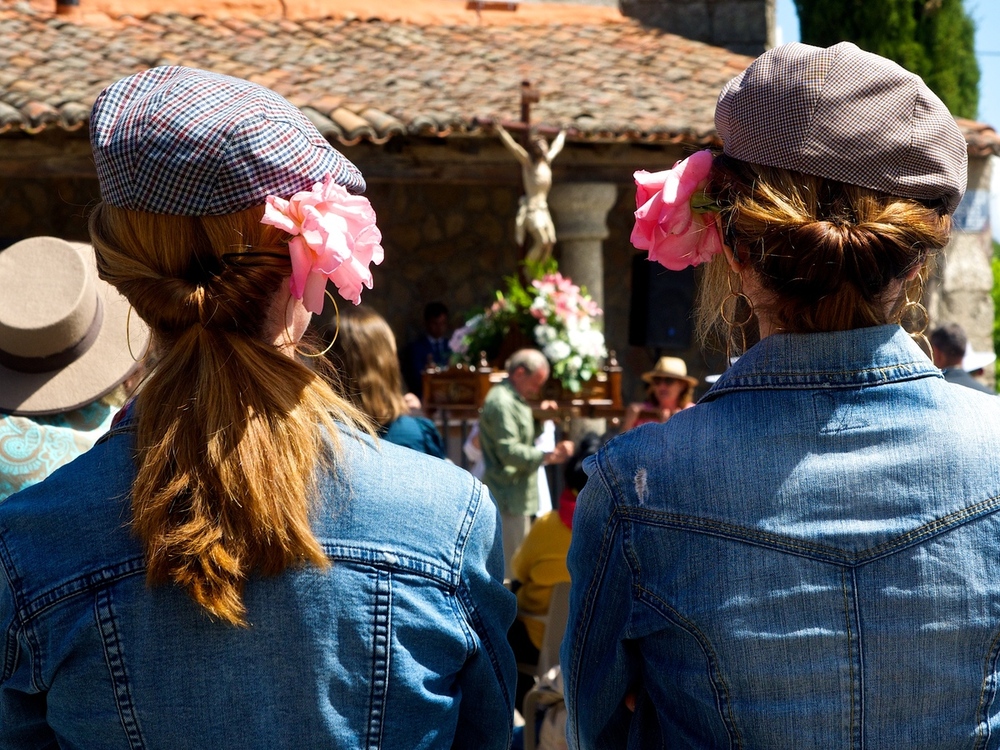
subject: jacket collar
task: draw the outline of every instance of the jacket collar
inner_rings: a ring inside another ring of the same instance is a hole
[[[709,401],[732,391],[771,389],[855,388],[929,377],[941,377],[941,373],[901,327],[893,324],[838,332],[805,334],[774,334],[765,338],[751,348],[722,375],[700,401]]]

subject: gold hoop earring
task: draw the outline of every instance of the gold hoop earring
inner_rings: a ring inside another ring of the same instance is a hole
[[[932,350],[929,340],[926,335],[926,331],[929,325],[929,314],[920,300],[911,300],[907,291],[906,300],[900,312],[900,323],[915,342],[928,356],[932,356]],[[910,324],[908,329],[904,321]]]
[[[334,335],[325,349],[318,353],[312,354],[300,351],[295,349],[296,353],[302,356],[312,358],[318,358],[324,356],[330,351],[336,340],[339,334],[340,322],[340,317],[339,308],[334,297],[327,288],[324,293],[334,305],[335,315],[335,330]]]
[[[130,303],[126,317],[126,342],[128,351],[133,361],[138,363],[146,354],[145,350],[139,359],[135,356],[131,347],[130,324],[131,315],[133,308]],[[149,343],[148,341],[146,349],[148,350]]]
[[[739,354],[745,353],[747,346],[746,326],[753,320],[754,314],[752,301],[742,291],[741,277],[732,271],[728,276],[729,294],[722,302],[719,313],[722,320],[730,329],[726,338],[727,357],[732,358],[733,354],[732,349],[734,343],[734,335],[739,332],[740,339]],[[745,312],[745,318],[741,320],[735,320],[735,314],[741,310]],[[739,281],[739,289],[734,288],[734,275]],[[730,315],[727,315],[727,306],[731,307]]]

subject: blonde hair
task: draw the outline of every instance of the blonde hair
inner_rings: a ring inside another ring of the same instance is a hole
[[[949,242],[951,222],[941,203],[927,204],[811,175],[746,163],[726,156],[718,156],[714,162],[708,190],[720,208],[725,241],[741,264],[749,265],[768,296],[767,311],[782,331],[799,333],[844,330],[900,322],[906,298],[919,302],[928,262]],[[720,256],[703,272],[698,328],[704,337],[719,329],[728,337],[731,333],[725,320],[744,321],[750,311],[725,307],[730,292],[726,260]],[[894,281],[903,285],[897,300],[889,297]],[[920,269],[920,274],[907,281],[910,272]]]
[[[136,396],[138,471],[132,490],[133,528],[144,546],[149,586],[175,582],[212,615],[231,624],[244,624],[243,586],[252,571],[271,576],[298,564],[329,565],[309,523],[317,468],[325,457],[332,461],[339,453],[335,420],[355,426],[362,418],[320,376],[264,339],[270,307],[290,271],[286,233],[260,223],[263,206],[224,216],[184,217],[133,211],[99,203],[89,219],[100,277],[117,288],[151,328],[156,348],[156,364]],[[322,426],[333,448],[325,454]]]
[[[381,426],[386,426],[410,411],[403,397],[402,378],[394,334],[385,320],[376,312],[368,308],[361,307],[353,310],[345,310],[341,316],[339,331],[330,354],[335,364],[347,395],[357,407]]]

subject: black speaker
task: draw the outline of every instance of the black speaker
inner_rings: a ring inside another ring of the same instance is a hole
[[[669,271],[659,264],[649,261],[646,252],[634,256],[632,260],[632,282],[629,325],[629,344],[649,348],[683,350],[690,348],[693,336],[693,312],[695,293],[694,268],[689,267],[681,271]]]

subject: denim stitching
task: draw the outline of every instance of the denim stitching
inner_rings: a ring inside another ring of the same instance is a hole
[[[421,576],[437,583],[449,591],[454,592],[459,584],[452,570],[442,567],[433,561],[406,554],[391,548],[380,549],[372,547],[325,543],[320,543],[327,557],[334,563],[337,559],[382,568],[391,568]]]
[[[474,520],[482,508],[485,486],[480,484],[478,492],[474,492],[469,501],[469,505],[455,543],[451,575],[456,587],[461,579],[461,572],[464,559],[465,548],[472,530]]]
[[[17,632],[24,629],[23,617],[25,610],[20,589],[20,581],[2,534],[0,534],[0,565],[15,605],[14,612],[11,625],[4,637],[4,654],[2,678],[4,682],[11,677],[16,668],[18,651],[17,644]]]
[[[113,612],[110,588],[104,588],[96,593],[94,612],[96,624],[101,635],[104,648],[105,658],[114,689],[115,700],[122,727],[128,740],[129,746],[132,750],[142,750],[145,746],[139,724],[134,702],[131,693],[122,652],[121,640]]]
[[[847,637],[847,655],[849,667],[850,695],[849,732],[851,747],[854,748],[855,732],[855,704],[856,700],[852,633],[850,609],[847,581],[847,569],[842,567],[842,587],[844,603],[845,626]]]
[[[610,547],[620,521],[618,493],[608,485],[607,476],[599,453],[595,472],[587,481],[600,480],[609,491],[615,506],[612,510],[599,547],[595,552],[595,569],[590,585],[583,595],[582,603],[573,636],[574,650],[570,655],[572,669],[568,670],[572,680],[572,692],[569,683],[565,685],[567,693],[578,694],[580,686],[580,670],[576,667],[582,662],[581,651],[588,634],[587,623],[591,622],[596,596],[596,591],[607,567]],[[576,711],[570,711],[567,723],[567,736],[579,736],[579,718]],[[565,637],[569,637],[568,629]]]
[[[451,593],[457,598],[465,617],[460,619],[469,640],[470,655],[476,652],[476,640],[468,630],[469,623],[476,634],[486,632],[485,626],[471,597],[462,582],[461,571],[464,561],[465,549],[476,518],[486,505],[491,511],[495,507],[491,499],[487,506],[485,500],[488,495],[484,485],[478,484],[478,491],[471,500],[471,504],[462,529],[459,534],[460,542],[456,547],[456,558],[454,570],[456,581]],[[480,637],[477,642],[483,645],[483,650],[489,658],[491,667],[505,701],[509,705],[513,705],[513,698],[508,691],[508,687],[503,677],[499,656],[493,643]],[[508,734],[508,744],[510,740],[510,734]]]
[[[857,655],[858,673],[857,681],[858,685],[858,745],[863,750],[865,746],[864,736],[865,718],[865,680],[864,657],[864,640],[862,632],[861,620],[860,603],[858,596],[857,569],[853,567],[850,571],[851,590],[853,601],[853,607],[855,622],[855,627],[857,634],[855,650]]]
[[[369,704],[370,708],[367,744],[368,750],[377,750],[381,747],[384,727],[384,719],[388,687],[388,672],[390,665],[391,641],[391,589],[392,585],[391,572],[378,570],[375,577],[375,601],[374,610],[371,687]]]
[[[100,438],[96,442],[94,447],[104,444],[113,438],[119,435],[132,434],[136,434],[136,427],[135,423],[131,421],[127,421],[112,428]]]
[[[967,522],[989,514],[1000,508],[1000,496],[994,496],[934,520],[878,545],[855,553],[846,552],[837,548],[812,542],[806,542],[716,520],[633,507],[622,508],[624,517],[659,526],[701,532],[804,556],[853,567],[867,564],[910,546],[917,544]]]
[[[658,610],[667,610],[662,613],[677,626],[684,630],[694,637],[702,649],[709,664],[709,670],[719,712],[730,739],[731,746],[735,748],[743,748],[743,741],[737,725],[727,683],[718,666],[717,657],[707,636],[694,624],[652,591],[636,584],[635,589],[640,600],[644,600]],[[655,607],[658,602],[662,607]]]
[[[503,673],[499,663],[499,659],[493,643],[479,638],[478,641],[489,658],[494,675],[501,690],[505,704],[509,706],[513,706],[513,696],[509,693],[507,684],[503,678]],[[463,585],[458,591],[458,596],[467,617],[471,622],[473,629],[478,633],[485,631],[485,627],[475,606]],[[511,728],[508,732],[508,743],[509,745]]]
[[[24,621],[29,622],[51,608],[75,596],[87,594],[105,587],[125,578],[145,572],[145,564],[140,556],[115,565],[100,569],[93,573],[72,579],[53,588],[42,592],[24,605]]]
[[[977,740],[973,750],[986,747],[991,734],[989,726],[987,712],[989,707],[995,699],[997,687],[996,673],[998,656],[1000,656],[1000,630],[995,635],[987,655],[979,704],[977,712],[977,726],[976,730]]]

